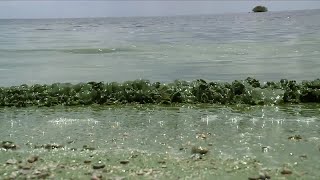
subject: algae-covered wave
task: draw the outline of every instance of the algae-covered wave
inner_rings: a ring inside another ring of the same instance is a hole
[[[161,104],[184,103],[194,104],[198,103],[221,104],[240,104],[257,105],[293,103],[309,103],[311,102],[320,103],[320,78],[313,81],[302,81],[300,84],[293,80],[289,80],[283,79],[278,82],[267,82],[262,84],[257,80],[250,77],[241,81],[236,80],[231,83],[223,82],[207,82],[201,79],[189,82],[185,81],[177,80],[171,83],[165,84],[158,82],[153,83],[147,80],[141,80],[129,81],[121,83],[113,82],[109,83],[99,82],[92,82],[75,84],[65,83],[55,83],[51,85],[42,85],[38,84],[30,85],[24,85],[0,88],[0,106],[14,106],[18,107],[37,106],[46,106],[65,105],[69,106],[97,104],[126,104],[130,103],[151,104]]]

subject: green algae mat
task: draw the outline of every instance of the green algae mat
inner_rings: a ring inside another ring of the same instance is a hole
[[[196,103],[225,104],[244,104],[255,105],[293,103],[301,103],[320,102],[320,78],[313,81],[302,81],[300,84],[293,80],[282,79],[278,82],[268,82],[261,84],[258,80],[249,77],[241,82],[237,80],[231,83],[223,82],[207,82],[201,79],[190,82],[177,80],[171,83],[165,84],[158,82],[152,83],[147,80],[128,81],[123,83],[111,82],[113,83],[93,82],[75,84],[65,83],[57,83],[50,85],[43,85],[37,84],[29,86],[25,84],[20,86],[4,87],[0,88],[0,106],[14,106],[18,107],[37,106],[45,106],[64,105],[69,106],[99,104],[126,104],[130,103],[149,104]]]
[[[320,175],[319,169],[320,151],[320,109],[318,91],[320,87],[319,80],[298,82],[286,80],[275,82],[263,83],[251,78],[241,81],[235,81],[231,83],[217,83],[200,80],[192,82],[177,81],[168,84],[154,83],[143,80],[120,83],[96,83],[37,85],[25,85],[1,88],[0,129],[0,179],[257,179],[318,179]]]

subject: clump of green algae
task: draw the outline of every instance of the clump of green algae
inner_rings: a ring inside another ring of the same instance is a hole
[[[5,87],[0,87],[0,106],[13,106],[17,107],[40,106],[47,106],[64,105],[69,106],[99,104],[126,104],[130,103],[149,104],[160,104],[183,103],[197,104],[198,103],[221,104],[240,104],[257,105],[272,104],[295,103],[301,103],[320,102],[320,79],[298,83],[296,81],[283,79],[278,82],[267,82],[262,85],[258,80],[249,77],[241,81],[236,80],[231,83],[225,82],[207,82],[201,79],[189,82],[178,80],[168,84],[163,84],[159,82],[152,83],[147,80],[142,80],[128,81],[121,83],[113,82],[109,83],[97,82],[92,82],[75,84],[65,83],[55,83],[51,85],[45,85],[35,84],[30,86],[25,84],[19,86]]]

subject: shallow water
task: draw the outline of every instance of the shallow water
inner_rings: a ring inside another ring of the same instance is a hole
[[[39,154],[49,163],[56,158],[60,163],[66,161],[72,152],[69,148],[77,148],[71,159],[80,164],[93,154],[95,160],[107,161],[107,156],[111,159],[107,164],[116,163],[119,159],[129,156],[132,152],[143,153],[140,158],[145,158],[143,166],[139,165],[136,161],[130,159],[132,166],[123,168],[135,170],[139,167],[150,167],[156,169],[155,164],[160,157],[166,157],[168,167],[164,169],[159,168],[162,173],[168,173],[171,178],[180,176],[184,177],[191,176],[208,179],[213,175],[222,179],[233,179],[237,177],[245,179],[267,169],[271,176],[277,178],[286,177],[279,172],[284,165],[294,172],[289,178],[315,179],[320,176],[319,171],[319,149],[320,141],[319,137],[320,113],[319,105],[309,104],[311,105],[279,106],[236,106],[232,107],[218,106],[191,106],[187,105],[177,107],[145,106],[127,106],[107,107],[98,106],[65,108],[67,107],[45,108],[25,108],[21,109],[7,108],[1,109],[0,134],[1,140],[11,140],[21,147],[13,153],[1,151],[0,158],[3,163],[11,156],[22,159],[26,158],[28,154]],[[191,159],[191,149],[194,145],[209,148],[209,153],[200,161]],[[56,143],[66,146],[61,150],[52,150],[52,154],[46,150],[33,149],[37,145],[42,145],[48,143]],[[96,148],[93,152],[81,152],[82,145],[87,145]],[[82,173],[89,171],[90,167],[74,174],[70,177],[88,177]],[[302,140],[289,140],[289,136],[300,135]],[[259,166],[254,168],[251,164],[253,160],[259,162]],[[194,171],[194,167],[203,168],[203,172]],[[104,172],[104,177],[117,174]],[[204,134],[206,138],[200,139],[198,134]],[[129,173],[122,173],[122,175],[136,177]],[[20,153],[20,156],[12,155],[16,151]],[[164,178],[164,174],[157,176]],[[169,164],[176,164],[174,167]],[[211,168],[215,169],[207,172]],[[58,171],[55,176],[59,176]],[[64,178],[69,176],[64,174]]]
[[[249,76],[265,81],[277,80],[284,78],[299,80],[311,80],[319,77],[318,67],[320,51],[319,10],[310,10],[306,11],[274,12],[257,14],[251,13],[197,16],[114,18],[79,19],[10,20],[0,20],[0,51],[1,55],[0,64],[0,85],[4,86],[24,84],[63,82],[110,81],[121,81],[140,79],[148,79],[152,81],[168,82],[178,79],[189,80],[200,79],[230,81],[237,79],[243,79]]]

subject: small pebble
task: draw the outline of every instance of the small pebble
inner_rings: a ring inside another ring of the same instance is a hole
[[[262,148],[262,152],[266,153],[269,152],[270,148],[269,146],[263,146]]]
[[[17,164],[18,161],[15,159],[8,159],[6,162],[7,165],[10,165]]]
[[[92,151],[96,149],[93,147],[91,147],[87,145],[83,145],[83,150],[87,150]]]
[[[76,142],[73,140],[69,140],[71,141],[67,141],[67,144],[71,144]]]
[[[145,173],[141,170],[140,170],[135,174],[140,175],[144,175]]]
[[[196,135],[196,138],[200,139],[204,139],[203,140],[207,138],[206,134],[202,133],[200,133]]]
[[[105,164],[101,163],[96,163],[92,165],[92,168],[95,169],[101,169],[105,167]]]
[[[129,157],[131,158],[137,158],[138,156],[138,154],[134,154]]]
[[[270,175],[269,175],[266,173],[260,172],[259,175],[259,179],[262,180],[271,179]]]
[[[207,154],[208,153],[208,149],[206,148],[204,148],[200,146],[198,147],[192,147],[191,153],[192,152],[194,154]]]
[[[57,168],[64,169],[65,169],[65,165],[61,164],[60,163],[57,167]]]
[[[19,171],[15,171],[11,173],[9,177],[11,178],[9,179],[16,179],[19,174]]]
[[[248,177],[248,180],[260,180],[259,177]]]
[[[248,180],[264,180],[271,179],[271,178],[267,173],[263,173],[261,172],[260,171],[259,176],[253,177],[248,177]]]
[[[91,177],[91,180],[101,180],[102,179],[102,175],[100,174],[93,173]]]
[[[295,135],[293,136],[289,136],[288,139],[290,140],[294,140],[298,141],[302,139],[303,138],[299,135]]]
[[[0,146],[1,147],[8,150],[9,149],[13,150],[17,149],[17,145],[16,145],[11,141],[2,141],[1,145]]]
[[[159,160],[158,163],[161,164],[165,164],[167,162],[163,160]]]
[[[32,168],[32,164],[28,164],[30,163],[26,164],[19,165],[19,168],[25,170],[30,170]]]
[[[198,160],[202,159],[201,155],[198,153],[193,154],[191,156],[192,160]]]
[[[91,163],[93,161],[89,160],[84,160],[84,163],[87,164]]]
[[[37,161],[39,157],[35,155],[31,156],[26,160],[30,163],[33,163]]]
[[[107,179],[109,180],[125,180],[127,178],[119,176],[114,176],[116,177],[111,177]]]
[[[307,155],[305,154],[298,156],[302,159],[307,159]]]
[[[281,172],[282,175],[288,175],[292,174],[292,171],[287,168],[283,168]]]
[[[122,160],[121,159],[120,164],[128,164],[129,162],[129,160]]]
[[[47,179],[48,175],[49,176],[51,175],[47,172],[43,172],[39,174],[38,174],[36,179]]]
[[[48,150],[55,149],[63,148],[65,146],[58,144],[55,143],[51,144],[47,144],[40,146]]]

